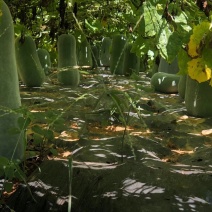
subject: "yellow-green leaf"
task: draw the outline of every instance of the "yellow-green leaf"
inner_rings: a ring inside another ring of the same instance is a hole
[[[207,67],[202,59],[203,58],[195,58],[197,59],[192,59],[192,60],[188,62],[188,73],[191,78],[197,80],[199,83],[204,82],[210,79],[211,77],[211,69]]]
[[[188,53],[191,57],[195,57],[199,55],[199,50],[201,41],[202,42],[204,42],[204,40],[207,35],[210,31],[210,23],[208,22],[202,22],[202,23],[198,25],[193,28],[193,33],[190,37],[190,40],[188,44]]]

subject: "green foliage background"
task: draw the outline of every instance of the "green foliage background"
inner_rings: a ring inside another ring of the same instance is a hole
[[[181,47],[187,44],[194,25],[199,23],[204,20],[207,20],[210,13],[210,3],[209,1],[207,7],[203,8],[202,1],[184,0],[149,0],[147,1],[137,0],[51,0],[7,0],[6,2],[10,8],[15,24],[15,29],[16,35],[23,33],[32,34],[36,40],[38,47],[45,48],[51,52],[54,59],[55,57],[55,41],[60,34],[69,32],[78,36],[83,32],[89,41],[96,43],[100,42],[103,36],[111,36],[117,33],[121,33],[126,35],[130,41],[134,41],[133,51],[142,56],[147,53],[154,52],[154,58],[159,54],[168,61],[171,62],[178,53]]]

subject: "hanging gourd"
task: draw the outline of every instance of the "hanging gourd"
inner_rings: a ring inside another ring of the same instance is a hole
[[[18,119],[22,116],[11,111],[20,107],[21,105],[18,76],[16,63],[15,52],[14,30],[12,17],[8,8],[4,1],[0,0],[0,15],[1,13],[0,22],[0,76],[1,74],[0,81],[0,157],[5,157],[12,160],[22,160],[24,156],[24,132],[20,130],[15,133],[10,131],[19,128],[18,123]]]
[[[123,70],[126,76],[129,76],[133,73],[139,74],[137,73],[139,73],[140,65],[140,59],[136,54],[131,52],[132,46],[132,44],[127,44],[125,49],[124,56],[124,61]]]
[[[74,36],[70,34],[63,34],[59,36],[57,44],[58,58],[58,68],[70,67],[77,66],[76,46],[76,40]]]
[[[45,79],[45,74],[42,67],[36,50],[36,46],[34,41],[32,37],[30,36],[25,36],[21,37],[17,37],[15,44],[16,54],[16,58],[18,67],[19,75],[23,83],[28,87],[40,87],[43,83]]]
[[[38,50],[37,48],[37,53],[42,67],[45,74],[48,75],[50,73],[51,65],[51,61],[49,53],[46,49],[40,48]]]
[[[111,38],[107,37],[104,37],[102,40],[102,42],[100,52],[100,59],[101,65],[105,67],[109,67],[110,65],[110,53],[112,41]]]
[[[120,75],[124,75],[123,63],[124,59],[124,55],[126,39],[125,38],[123,35],[115,35],[112,40],[111,49],[110,69],[110,70],[112,74],[115,74]]]

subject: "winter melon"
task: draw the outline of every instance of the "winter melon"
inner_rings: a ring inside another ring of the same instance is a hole
[[[180,76],[175,74],[171,74],[160,72],[158,72],[154,74],[151,79],[151,84],[152,86],[155,90],[156,91],[164,93],[177,93],[178,91],[178,85],[180,78]]]
[[[158,72],[163,72],[171,74],[175,74],[178,73],[179,69],[178,65],[178,61],[176,57],[173,62],[170,65],[165,59],[164,60],[161,56],[159,65],[158,70]]]
[[[132,46],[132,44],[127,44],[125,49],[124,56],[124,61],[123,70],[126,76],[130,76],[133,73],[137,73],[137,74],[139,73],[140,65],[140,59],[136,54],[131,52]]]
[[[104,37],[102,40],[102,42],[100,52],[100,59],[101,65],[105,67],[109,67],[110,65],[110,53],[111,45],[112,41],[111,38],[107,37]]]
[[[57,44],[58,58],[58,68],[62,68],[67,67],[77,66],[76,46],[76,40],[74,36],[70,34],[63,34],[59,36]]]
[[[51,61],[49,53],[46,49],[40,48],[38,49],[37,50],[38,56],[42,67],[44,72],[45,72],[46,76],[47,75],[50,73],[51,65]]]
[[[93,46],[91,47],[92,51],[92,60],[93,62],[92,61],[93,67],[91,68],[96,68],[100,66],[99,54],[99,50],[98,46],[94,45],[96,46]]]
[[[80,74],[78,69],[68,68],[66,69],[61,69],[58,73],[57,75],[58,79],[58,80],[62,85],[75,87],[78,86],[78,85],[80,81]]]
[[[124,53],[126,41],[125,37],[122,35],[115,35],[112,40],[111,49],[110,69],[110,70],[112,74],[115,74],[120,75],[124,75],[123,63],[124,59]]]
[[[82,38],[81,42],[77,45],[79,45],[78,48],[78,65],[84,68],[91,68],[93,65],[92,55],[91,51],[91,47],[89,43],[86,38]]]
[[[6,157],[12,160],[22,160],[24,156],[24,132],[11,132],[11,130],[18,127],[18,120],[20,115],[12,112],[11,110],[19,108],[21,105],[18,76],[16,63],[15,52],[14,30],[13,25],[13,21],[9,10],[7,6],[4,1],[0,0],[0,15],[1,13],[0,22],[0,76],[1,74],[0,81],[0,157]]]
[[[207,118],[208,117],[212,117],[212,88],[209,84],[209,81],[199,83],[195,80],[191,79],[188,75],[187,77],[186,85],[185,100],[185,104],[188,114],[192,116],[199,117],[203,117]]]
[[[19,37],[17,38],[15,43],[16,55],[17,64],[20,77],[24,84],[28,87],[40,87],[43,83],[45,79],[45,74],[42,67],[36,50],[36,46],[34,41],[32,37],[30,36],[26,36],[24,37]]]
[[[186,85],[187,75],[181,75],[180,78],[178,85],[178,91],[179,95],[183,100],[185,97]]]

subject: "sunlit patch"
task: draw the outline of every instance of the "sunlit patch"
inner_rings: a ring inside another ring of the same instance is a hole
[[[184,150],[171,150],[171,151],[182,155],[185,154],[192,154],[196,151],[192,150],[188,151]]]
[[[66,151],[62,153],[61,156],[63,157],[67,157],[73,154],[69,151]]]
[[[212,135],[212,129],[208,129],[206,130],[202,130],[201,134],[206,136],[207,135]]]
[[[55,138],[60,138],[64,140],[65,141],[78,141],[79,139],[79,135],[77,131],[73,131],[67,132],[69,131],[65,131],[61,132],[61,134],[57,137]]]
[[[117,191],[113,191],[111,192],[107,192],[102,195],[104,197],[110,197],[112,199],[117,199],[118,198],[117,194],[118,196],[118,192]]]
[[[85,162],[73,161],[73,167],[80,168],[88,169],[101,170],[114,169],[118,167],[116,166],[121,166],[115,163],[111,164],[106,163],[90,162]]]
[[[123,187],[121,189],[125,192],[124,195],[125,196],[133,195],[136,196],[140,196],[142,194],[155,194],[164,193],[166,189],[155,186],[150,186],[145,183],[143,183],[139,182],[134,179],[126,178],[123,182]]]

